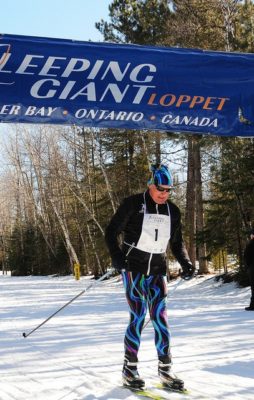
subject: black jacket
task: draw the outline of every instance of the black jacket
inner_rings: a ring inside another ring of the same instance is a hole
[[[105,239],[112,259],[113,266],[123,268],[132,271],[137,271],[146,274],[156,275],[160,274],[166,275],[166,255],[163,253],[152,254],[127,245],[123,242],[136,245],[141,235],[144,212],[144,193],[140,193],[124,199],[106,229]],[[179,208],[170,201],[168,201],[171,220],[171,231],[170,246],[173,254],[184,270],[185,268],[189,268],[191,264],[185,247],[183,241],[181,229],[181,217]],[[145,196],[147,212],[151,214],[163,214],[168,215],[168,209],[167,204],[156,204],[151,197],[149,191],[145,191]],[[123,236],[122,245],[119,244],[119,236],[122,232]]]
[[[251,239],[247,244],[244,253],[244,262],[247,269],[250,269],[254,271],[254,239]]]

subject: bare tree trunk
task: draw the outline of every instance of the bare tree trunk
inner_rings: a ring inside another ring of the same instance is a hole
[[[30,166],[29,171],[24,170],[22,167],[19,154],[19,150],[17,148],[17,154],[12,153],[12,157],[19,171],[21,177],[23,189],[27,196],[34,211],[33,215],[34,215],[33,219],[36,225],[39,229],[48,247],[53,255],[56,256],[54,249],[49,239],[49,234],[50,226],[48,213],[46,211],[47,209],[45,195],[43,187],[42,169],[41,156],[41,149],[40,145],[41,139],[41,131],[37,137],[37,139],[39,135],[39,145],[37,148],[35,143],[33,143],[29,133],[24,132],[24,136],[22,137],[23,143],[29,156],[30,160]],[[30,173],[30,177],[29,179],[28,173]]]
[[[195,204],[196,206],[195,185],[195,176],[194,153],[194,140],[191,135],[188,139],[188,160],[187,179],[186,202],[185,226],[187,237],[186,243],[189,256],[191,261],[193,265],[195,265],[196,259],[196,247],[195,243],[196,223],[196,209]]]
[[[201,166],[200,147],[200,143],[201,137],[196,137],[194,141],[194,155],[195,177],[196,203],[196,239],[199,243],[198,248],[199,274],[204,274],[209,273],[208,265],[206,255],[206,245],[202,238],[202,233],[204,229],[204,215],[203,204],[202,187]]]
[[[85,259],[85,263],[83,264],[82,273],[84,275],[88,275],[89,273],[89,269],[91,265],[90,258],[90,257],[87,250],[87,245],[82,231],[81,230],[80,224],[78,222],[78,228],[81,239],[83,246]]]
[[[59,212],[54,202],[50,197],[49,200],[56,215],[59,223],[61,227],[65,240],[67,250],[72,261],[73,262],[79,264],[79,260],[75,250],[71,242],[69,232],[64,221]]]
[[[235,36],[235,23],[234,25],[235,14],[237,13],[239,0],[220,0],[222,13],[224,19],[225,39],[225,43],[226,51],[232,51],[232,40]]]
[[[85,201],[82,196],[82,192],[81,194],[77,194],[73,189],[73,188],[68,185],[68,186],[70,190],[76,198],[84,208],[86,211],[90,216],[97,226],[104,237],[104,231],[101,225],[96,218],[94,214],[88,207]]]
[[[97,158],[99,162],[99,166],[101,170],[106,184],[107,190],[110,200],[114,214],[116,212],[116,208],[115,203],[113,197],[113,193],[112,188],[109,181],[104,163],[102,158],[102,154],[99,152],[95,141],[94,135],[92,132],[92,135],[94,143],[94,149],[96,157]]]
[[[93,238],[91,232],[89,224],[87,224],[87,228],[90,241],[93,251],[94,254],[96,259],[98,269],[96,266],[90,266],[91,270],[93,271],[95,275],[97,274],[97,270],[99,270],[103,275],[103,271],[100,260],[98,253],[96,250],[96,249]]]

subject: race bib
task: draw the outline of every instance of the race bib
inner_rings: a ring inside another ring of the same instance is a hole
[[[144,216],[141,235],[137,244],[135,247],[143,251],[151,253],[165,253],[167,248],[171,233],[171,220],[169,215],[155,214],[144,214]]]

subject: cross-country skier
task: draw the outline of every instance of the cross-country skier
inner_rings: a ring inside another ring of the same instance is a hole
[[[247,311],[254,311],[254,230],[253,228],[250,232],[250,241],[248,242],[244,251],[244,258],[245,266],[246,266],[249,277],[250,284],[251,288],[251,296],[250,305],[244,309]]]
[[[148,307],[155,334],[155,344],[158,356],[158,372],[162,383],[173,389],[182,390],[184,386],[184,382],[172,373],[172,359],[170,349],[170,334],[167,321],[166,300],[167,295],[166,278],[166,250],[169,242],[173,254],[182,267],[182,277],[186,279],[190,278],[195,274],[195,269],[190,260],[183,242],[181,227],[181,215],[178,207],[168,199],[173,186],[172,177],[166,165],[152,165],[152,175],[148,183],[148,190],[143,193],[137,194],[124,199],[106,229],[105,239],[112,259],[112,264],[122,275],[123,281],[130,310],[130,319],[124,339],[125,352],[122,376],[124,385],[139,388],[144,387],[145,383],[138,373],[137,367],[142,328],[145,320],[146,313]],[[123,240],[121,246],[119,242],[119,235],[123,233]]]

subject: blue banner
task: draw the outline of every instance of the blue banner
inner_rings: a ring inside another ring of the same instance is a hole
[[[197,133],[225,136],[254,136],[254,54],[217,52],[187,49],[89,42],[11,35],[0,35],[0,122],[26,123],[73,124],[87,127],[156,130]]]

